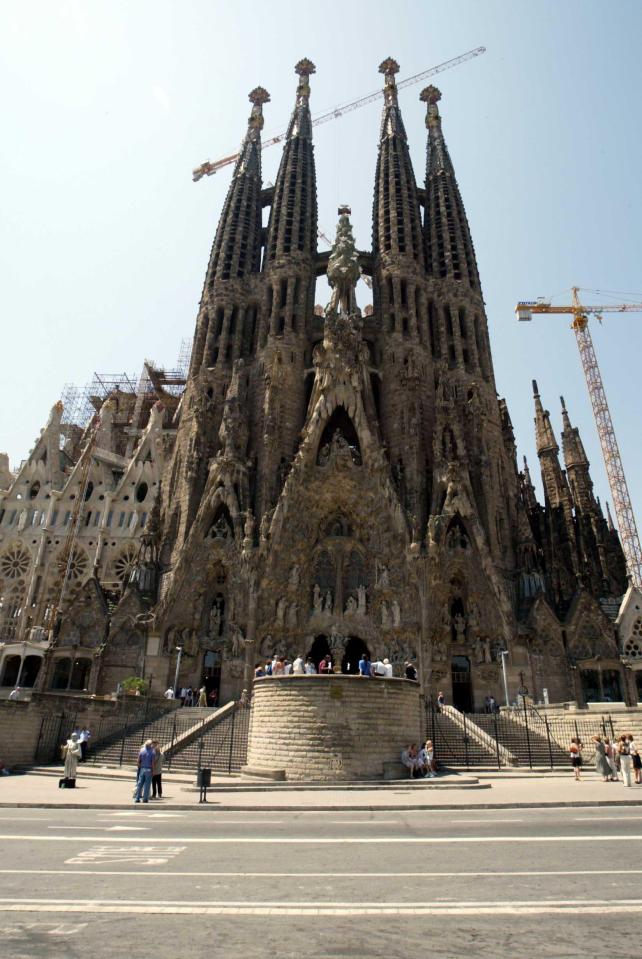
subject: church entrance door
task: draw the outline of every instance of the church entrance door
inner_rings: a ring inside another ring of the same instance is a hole
[[[452,701],[455,708],[463,712],[473,712],[473,696],[470,661],[468,657],[464,656],[453,656],[451,664],[452,686]]]
[[[354,675],[358,673],[358,663],[364,653],[370,654],[368,648],[364,642],[359,637],[350,637],[346,643],[345,652],[341,665],[341,673]]]

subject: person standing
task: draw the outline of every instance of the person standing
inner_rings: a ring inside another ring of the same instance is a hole
[[[87,726],[83,726],[79,735],[79,741],[81,749],[81,762],[86,762],[87,754],[91,732]]]
[[[304,671],[306,675],[314,675],[317,671],[314,663],[311,657],[308,656],[305,663]]]
[[[609,738],[604,739],[606,757],[610,768],[610,777],[611,781],[617,781],[618,777],[617,758],[616,748],[615,744],[611,742]]]
[[[174,690],[172,687],[168,687],[164,694],[164,698],[168,700],[173,700],[175,697]]]
[[[332,671],[332,662],[331,657],[328,653],[319,663],[319,674],[330,674]]]
[[[162,799],[162,774],[164,759],[164,754],[160,748],[160,744],[158,740],[153,740],[152,745],[154,752],[154,756],[152,768],[152,778],[151,782],[152,790],[152,799]]]
[[[595,761],[597,773],[603,777],[603,782],[609,782],[612,772],[606,753],[606,747],[600,736],[593,736],[592,740],[595,744]]]
[[[142,795],[143,804],[149,802],[149,795],[152,778],[155,752],[151,740],[147,740],[141,749],[138,756],[138,777],[136,791],[134,797],[134,802],[139,804]]]
[[[371,664],[369,658],[368,653],[364,652],[361,658],[358,663],[358,671],[360,676],[363,677],[371,678]]]
[[[416,682],[417,680],[417,670],[412,662],[407,662],[405,665],[405,679]]]
[[[60,780],[59,785],[68,788],[75,788],[77,766],[82,754],[79,738],[77,732],[72,732],[69,739],[66,744],[65,749],[64,779]]]
[[[300,652],[295,659],[292,664],[292,674],[299,675],[303,675],[305,671],[304,666],[304,662]]]
[[[617,750],[620,762],[620,769],[622,776],[623,786],[628,787],[632,786],[631,775],[633,764],[630,748],[629,736],[623,735],[619,738]]]
[[[635,784],[642,784],[642,758],[639,753],[639,751],[633,737],[629,736],[629,746],[630,754],[632,758],[632,762],[635,780]]]
[[[198,705],[200,707],[207,707],[207,690],[205,685],[202,685],[199,690],[199,694]]]
[[[569,754],[576,781],[581,781],[582,753],[582,744],[579,738],[572,738],[569,749]]]

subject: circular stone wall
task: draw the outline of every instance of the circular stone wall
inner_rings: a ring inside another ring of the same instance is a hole
[[[404,744],[419,741],[421,722],[419,684],[402,679],[371,679],[345,675],[291,675],[282,677],[257,678],[254,685],[246,772],[257,775],[273,775],[283,770],[288,781],[339,781],[383,778],[383,763],[398,762]]]

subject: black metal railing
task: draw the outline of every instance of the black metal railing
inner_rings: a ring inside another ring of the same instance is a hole
[[[434,743],[436,758],[444,765],[469,767],[494,765],[498,768],[513,766],[525,768],[569,766],[570,739],[574,736],[583,742],[583,758],[586,763],[593,763],[595,756],[593,736],[614,738],[613,720],[609,714],[588,718],[550,717],[524,704],[509,710],[484,713],[453,713],[448,710],[441,711],[429,705],[426,728]]]

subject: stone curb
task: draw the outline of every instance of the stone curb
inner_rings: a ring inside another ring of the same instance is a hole
[[[300,812],[304,811],[321,812],[375,812],[436,810],[441,811],[457,810],[510,809],[631,807],[642,806],[642,800],[549,802],[528,802],[431,804],[375,805],[301,805],[297,806],[257,805],[219,805],[216,801],[208,800],[207,804],[185,804],[169,803],[160,805],[153,803],[151,808],[170,810],[205,810],[205,805],[216,811],[233,812]],[[0,808],[57,809],[67,809],[120,810],[131,807],[135,804],[131,801],[127,803],[60,803],[0,802]]]

